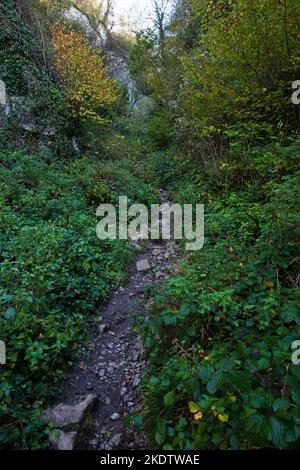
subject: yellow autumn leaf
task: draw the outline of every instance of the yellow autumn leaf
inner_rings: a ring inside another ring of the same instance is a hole
[[[269,288],[273,288],[274,284],[272,281],[265,281],[263,282],[266,287]]]
[[[201,420],[203,416],[203,412],[202,411],[198,411],[194,416],[194,419],[197,420]]]
[[[228,422],[229,418],[229,416],[225,414],[224,415],[220,413],[218,415],[218,419],[222,422]]]
[[[199,410],[200,412],[200,408],[195,402],[191,401],[190,401],[188,405],[189,405],[189,408],[190,412],[194,414],[198,412]]]

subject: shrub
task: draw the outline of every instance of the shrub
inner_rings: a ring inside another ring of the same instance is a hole
[[[105,122],[103,114],[107,108],[114,104],[117,98],[116,82],[108,76],[103,64],[103,59],[95,48],[94,50],[86,38],[62,23],[56,23],[52,29],[52,45],[55,55],[54,64],[67,101],[74,116],[101,123]]]

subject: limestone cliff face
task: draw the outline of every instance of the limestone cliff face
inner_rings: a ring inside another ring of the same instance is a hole
[[[129,111],[135,114],[142,116],[146,116],[153,110],[155,106],[155,102],[150,98],[140,93],[137,87],[136,82],[132,79],[127,61],[122,57],[115,53],[111,52],[108,57],[108,63],[109,73],[121,84],[126,88],[128,97],[128,107]]]
[[[109,29],[104,28],[99,22],[96,33],[85,15],[73,7],[65,14],[67,18],[79,22],[84,29],[86,33],[91,39],[96,47],[103,51],[106,57],[106,64],[109,75],[117,80],[122,86],[126,88],[128,97],[128,110],[138,115],[145,116],[154,108],[155,103],[149,98],[141,94],[138,89],[136,83],[131,77],[127,59],[122,46],[118,47],[118,38],[120,38],[119,34]]]

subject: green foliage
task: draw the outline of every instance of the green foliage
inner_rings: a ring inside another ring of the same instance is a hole
[[[130,71],[132,76],[137,80],[140,91],[145,94],[149,94],[150,90],[151,90],[149,80],[149,69],[153,69],[152,56],[151,52],[154,46],[154,42],[150,35],[143,32],[137,34],[136,41],[131,55],[130,66]]]
[[[15,443],[31,449],[40,445],[44,438],[44,432],[37,419],[41,410],[54,394],[74,351],[87,336],[88,328],[95,308],[106,299],[112,287],[123,281],[125,268],[129,258],[129,251],[123,243],[98,240],[95,232],[96,222],[95,211],[98,204],[86,205],[86,192],[91,188],[100,199],[99,187],[93,187],[93,177],[99,165],[83,159],[67,163],[45,160],[41,156],[12,152],[0,155],[1,212],[0,219],[1,266],[0,270],[1,282],[0,292],[1,314],[0,319],[1,339],[7,344],[7,365],[1,370],[0,447]]]
[[[218,190],[217,182],[224,187],[220,173],[212,173],[208,182],[204,171],[194,168],[187,173],[180,186],[173,190],[173,197],[182,203],[206,203],[206,243],[204,249],[189,256],[179,265],[178,272],[157,296],[148,321],[141,320],[140,324],[148,354],[148,366],[142,386],[144,424],[153,442],[158,448],[173,449],[250,449],[259,447],[298,448],[300,441],[299,400],[300,395],[299,368],[291,363],[291,343],[298,338],[300,322],[299,309],[299,263],[298,250],[300,211],[298,194],[300,178],[300,171],[290,174],[298,154],[299,140],[286,149],[278,145],[272,150],[251,148],[247,160],[256,179],[245,178],[241,188],[235,174],[226,179],[226,192]],[[222,156],[226,168],[232,164],[232,151]],[[244,159],[239,168],[248,169]]]
[[[140,203],[148,205],[160,202],[159,201],[159,194],[153,187],[150,182],[146,183],[140,178],[138,176],[139,167],[134,167],[133,162],[127,162],[124,161],[120,162],[111,162],[104,165],[96,172],[95,179],[97,181],[106,180],[108,186],[113,193],[110,199],[111,202],[118,204],[118,200],[119,196],[127,196],[129,204],[134,203]]]
[[[280,2],[261,0],[254,2],[250,0],[234,1],[185,0],[175,2],[175,8],[164,35],[158,39],[156,30],[144,32],[139,36],[131,58],[133,76],[142,82],[141,90],[148,93],[162,107],[158,111],[158,115],[169,114],[170,120],[155,119],[149,131],[160,139],[166,123],[170,122],[171,128],[168,132],[180,142],[185,141],[185,146],[196,160],[206,162],[219,158],[232,139],[232,134],[243,127],[252,143],[267,141],[274,131],[282,129],[284,133],[297,130],[299,126],[299,109],[291,101],[292,83],[299,74],[299,43],[298,26],[300,14],[299,2],[295,0]]]
[[[26,95],[29,91],[29,85],[28,80],[25,80],[24,73],[32,71],[32,58],[29,57],[29,52],[32,47],[30,41],[30,32],[23,23],[21,23],[16,10],[14,0],[9,0],[6,2],[1,2],[0,7],[1,26],[0,39],[1,43],[0,54],[0,62],[1,66],[0,73],[1,79],[7,83],[8,92],[17,95]]]
[[[299,72],[299,59],[297,51],[299,47],[298,24],[300,12],[298,2],[293,0],[278,3],[268,0],[259,0],[255,2],[248,0],[224,2],[220,0],[212,3],[206,0],[192,2],[193,15],[202,18],[198,31],[199,44],[183,56],[184,74],[186,81],[182,89],[182,98],[180,102],[185,110],[185,118],[188,126],[196,126],[196,136],[205,136],[207,126],[211,125],[220,129],[233,122],[267,122],[277,125],[281,122],[288,129],[297,127],[296,110],[291,101],[291,84]]]
[[[172,145],[164,154],[161,177],[170,190],[170,200],[182,203],[206,203],[206,244],[202,251],[186,256],[176,275],[159,292],[148,320],[141,319],[140,326],[148,355],[148,365],[141,388],[144,424],[154,446],[166,449],[208,449],[299,448],[300,440],[299,400],[300,393],[299,370],[291,361],[291,344],[299,335],[299,138],[299,108],[291,103],[291,84],[299,74],[299,1],[289,0],[284,2],[243,0],[239,1],[179,0],[176,4],[171,19],[161,35],[155,30],[142,32],[132,53],[132,72],[142,90],[155,99],[158,106],[148,122],[148,136],[161,148]],[[153,171],[156,167],[154,154],[150,159]]]
[[[163,108],[159,108],[158,110],[153,112],[150,117],[147,131],[150,138],[152,138],[153,142],[157,144],[158,148],[163,149],[170,145],[173,129],[172,116],[171,112],[167,109]]]

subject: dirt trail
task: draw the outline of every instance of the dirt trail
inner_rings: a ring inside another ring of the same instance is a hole
[[[178,257],[178,247],[174,241],[155,242],[150,240],[143,243],[144,249],[135,259],[129,268],[128,283],[125,287],[120,287],[112,295],[109,303],[99,311],[99,323],[96,328],[96,333],[93,341],[85,351],[81,361],[67,379],[63,399],[63,404],[72,405],[81,402],[89,395],[95,395],[98,404],[95,411],[91,416],[88,426],[80,430],[71,444],[65,445],[82,449],[137,449],[146,447],[145,437],[141,434],[136,435],[132,429],[124,428],[122,421],[124,417],[134,410],[138,410],[137,389],[145,363],[143,355],[143,348],[140,338],[133,334],[132,327],[134,316],[142,309],[151,305],[153,299],[147,299],[146,292],[147,287],[166,279]],[[60,409],[58,414],[64,414]]]

